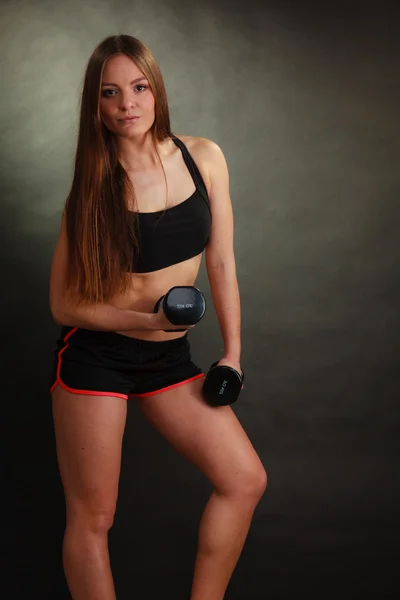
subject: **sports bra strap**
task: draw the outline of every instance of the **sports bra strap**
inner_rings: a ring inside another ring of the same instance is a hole
[[[196,188],[201,194],[207,205],[209,205],[209,200],[206,186],[199,170],[187,148],[185,144],[177,137],[173,136],[172,139],[177,146],[181,149],[183,156],[184,160],[191,175],[195,184]]]

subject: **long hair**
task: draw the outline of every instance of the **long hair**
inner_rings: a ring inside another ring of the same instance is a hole
[[[114,294],[126,291],[128,281],[127,272],[132,270],[133,258],[139,247],[137,232],[136,214],[128,211],[126,197],[134,198],[133,187],[118,158],[116,138],[103,124],[100,114],[101,80],[106,61],[114,54],[121,53],[131,58],[148,80],[155,99],[155,118],[151,131],[155,151],[162,167],[156,144],[172,136],[166,90],[158,64],[148,47],[136,38],[126,35],[106,37],[95,49],[88,62],[85,74],[81,100],[79,129],[72,185],[65,204],[69,258],[66,300],[79,304],[102,303],[110,299]]]

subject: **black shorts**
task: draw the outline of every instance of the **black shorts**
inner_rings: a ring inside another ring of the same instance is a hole
[[[68,391],[78,394],[115,396],[127,399],[129,395],[144,397],[166,391],[204,376],[202,370],[191,360],[190,345],[186,334],[180,338],[164,341],[151,341],[138,339],[113,332],[95,331],[73,327],[63,327],[55,352],[50,391],[52,392],[58,384]]]

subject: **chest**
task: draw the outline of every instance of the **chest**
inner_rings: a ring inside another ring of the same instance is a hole
[[[137,211],[141,213],[151,213],[161,211],[179,204],[191,196],[194,192],[196,188],[193,180],[184,162],[180,156],[180,152],[167,160],[163,161],[164,171],[160,164],[156,168],[138,172],[128,172],[129,179],[133,186],[134,194],[134,198],[128,198],[128,209]]]

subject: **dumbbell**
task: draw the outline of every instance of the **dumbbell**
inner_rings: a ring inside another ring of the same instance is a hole
[[[217,366],[219,361],[211,365],[203,385],[203,394],[208,403],[214,406],[228,405],[232,404],[237,400],[241,390],[243,387],[244,373],[240,374],[234,368],[224,365]]]
[[[157,313],[162,307],[167,318],[173,325],[193,325],[200,321],[204,315],[206,310],[206,303],[203,294],[196,288],[192,286],[175,286],[158,300],[154,308],[154,313]],[[179,329],[168,329],[163,331],[185,331],[185,328]]]

